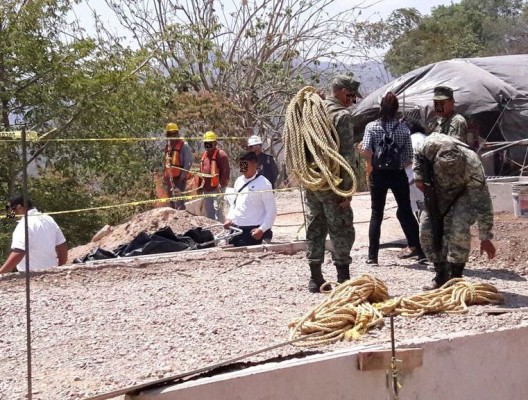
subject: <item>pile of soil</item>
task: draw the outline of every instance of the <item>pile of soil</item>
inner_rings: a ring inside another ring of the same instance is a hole
[[[150,234],[169,225],[175,234],[182,234],[193,228],[200,227],[205,228],[220,224],[218,222],[201,216],[195,216],[185,211],[175,210],[169,207],[163,207],[154,209],[134,216],[130,219],[117,226],[104,226],[94,237],[90,243],[70,249],[69,254],[68,263],[70,263],[76,258],[81,258],[97,247],[103,248],[107,250],[113,250],[120,245],[130,242],[135,237],[143,231]]]
[[[494,268],[513,271],[524,275],[528,275],[528,240],[526,240],[524,234],[528,229],[528,218],[516,217],[512,214],[503,212],[494,214],[493,242],[497,250],[496,257],[492,260],[488,260],[486,256],[479,257],[479,248],[480,244],[477,226],[472,226],[472,250],[470,262],[473,264],[477,264],[482,267]]]

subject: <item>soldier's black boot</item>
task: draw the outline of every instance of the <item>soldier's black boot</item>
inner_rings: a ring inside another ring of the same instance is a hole
[[[343,264],[336,264],[337,275],[337,279],[338,283],[344,283],[345,281],[350,280],[350,272],[349,265]]]
[[[311,273],[311,274],[309,282],[308,287],[309,292],[314,293],[320,293],[320,287],[326,282],[322,274],[322,271],[321,264],[311,264],[309,265]]]
[[[434,263],[435,275],[431,283],[423,287],[424,290],[432,290],[440,288],[444,284],[450,279],[449,272],[447,266],[447,264],[443,262]]]
[[[452,278],[462,278],[463,276],[463,271],[465,267],[465,263],[450,263],[451,277]]]

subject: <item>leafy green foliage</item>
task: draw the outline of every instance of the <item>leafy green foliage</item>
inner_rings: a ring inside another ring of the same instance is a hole
[[[528,30],[526,23],[528,17],[526,0],[463,0],[459,3],[433,8],[431,16],[422,16],[412,9],[401,9],[394,11],[387,20],[373,23],[364,23],[361,30],[355,33],[376,49],[390,45],[390,49],[386,52],[384,60],[391,73],[397,76],[422,66],[447,59],[522,53],[528,52]]]

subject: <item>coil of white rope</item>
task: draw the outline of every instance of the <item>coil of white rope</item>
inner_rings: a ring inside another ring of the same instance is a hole
[[[308,86],[300,90],[291,101],[286,111],[285,126],[283,136],[286,165],[288,169],[295,177],[303,187],[312,191],[331,190],[340,196],[349,197],[356,191],[357,181],[353,169],[339,152],[339,137],[328,113],[326,106],[314,87]],[[352,177],[352,187],[346,191],[337,186],[343,181],[340,175],[341,169]]]

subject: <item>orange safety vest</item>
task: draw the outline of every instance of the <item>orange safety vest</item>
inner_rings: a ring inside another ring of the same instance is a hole
[[[216,157],[218,153],[218,149],[215,149],[212,156],[210,164],[210,174],[215,176],[209,179],[211,179],[211,187],[216,188],[219,184],[219,172],[216,160]],[[204,168],[204,161],[207,157],[207,152],[204,152],[201,159],[201,172],[205,173]]]
[[[167,142],[165,154],[165,161],[164,175],[167,177],[173,176],[171,177],[176,178],[183,172],[179,168],[183,167],[180,156],[182,148],[184,144],[184,140],[178,140],[173,148],[170,143],[171,142]],[[178,168],[172,168],[174,167],[180,167]]]

